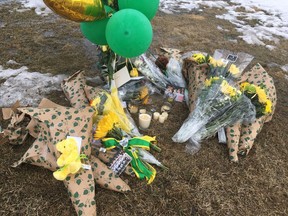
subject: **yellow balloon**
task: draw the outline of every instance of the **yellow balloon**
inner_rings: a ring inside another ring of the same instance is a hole
[[[105,12],[104,5],[101,0],[43,0],[46,5],[52,10],[59,15],[67,19],[78,22],[89,21],[104,19],[106,16]]]

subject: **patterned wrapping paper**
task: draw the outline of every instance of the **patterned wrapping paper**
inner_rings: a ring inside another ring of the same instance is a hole
[[[95,182],[104,188],[120,192],[130,191],[130,187],[120,178],[113,173],[105,164],[93,155],[91,155],[92,125],[92,118],[95,110],[89,106],[89,101],[85,93],[85,78],[82,72],[77,72],[63,82],[62,86],[66,96],[74,107],[64,107],[54,103],[47,99],[43,99],[37,108],[15,108],[11,109],[7,108],[3,109],[3,116],[4,120],[11,119],[9,126],[3,133],[8,142],[14,144],[19,144],[23,143],[28,133],[36,139],[21,159],[12,166],[16,167],[24,162],[45,168],[54,171],[58,168],[56,162],[60,154],[56,149],[56,144],[64,139],[68,136],[77,136],[82,138],[81,152],[88,156],[88,160],[85,160],[85,164],[92,166],[90,170],[81,169],[74,175],[68,175],[64,182],[76,211],[78,215],[85,215],[89,216],[96,215],[95,188]]]
[[[238,162],[238,154],[245,156],[248,154],[251,149],[258,134],[260,133],[265,122],[269,122],[271,120],[274,113],[277,101],[276,91],[273,79],[264,69],[260,64],[256,64],[251,70],[243,74],[239,83],[248,82],[256,85],[263,84],[267,90],[267,97],[271,100],[272,104],[272,111],[270,114],[257,119],[253,122],[248,124],[242,124],[241,126],[238,124],[226,128],[227,140],[228,147],[229,151],[230,160],[234,162]],[[240,136],[240,139],[237,137]]]
[[[270,114],[257,119],[253,122],[248,124],[237,124],[230,126],[226,128],[227,140],[227,146],[229,150],[229,157],[231,161],[236,162],[238,161],[238,154],[243,155],[247,155],[251,149],[257,136],[260,132],[265,122],[267,122],[271,120],[274,113],[277,100],[275,87],[274,82],[272,78],[263,68],[260,64],[256,64],[251,70],[242,74],[239,84],[246,81],[256,85],[263,83],[267,89],[268,97],[272,103],[272,111]],[[188,85],[189,97],[189,109],[191,113],[195,107],[195,101],[197,97],[197,94],[203,85],[209,71],[209,66],[206,64],[198,65],[192,58],[188,58],[184,60],[183,69],[183,75],[187,81]]]

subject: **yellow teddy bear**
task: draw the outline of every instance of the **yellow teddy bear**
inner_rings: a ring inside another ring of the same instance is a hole
[[[74,174],[78,172],[82,165],[81,161],[81,157],[79,154],[76,140],[73,138],[69,138],[67,139],[62,141],[56,144],[56,149],[63,154],[57,159],[57,165],[61,168],[54,172],[53,175],[57,180],[64,180],[70,173]]]

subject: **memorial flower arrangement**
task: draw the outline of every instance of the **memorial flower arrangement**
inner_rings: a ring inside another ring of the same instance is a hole
[[[222,128],[237,122],[248,121],[252,121],[255,117],[255,109],[250,100],[235,86],[237,86],[235,82],[241,74],[240,70],[234,65],[221,59],[217,60],[210,56],[199,53],[192,56],[193,60],[199,64],[206,64],[210,67],[205,81],[198,94],[195,104],[195,108],[184,122],[182,126],[176,134],[172,138],[174,142],[185,142],[188,140],[191,145],[187,145],[187,150],[192,153],[199,150],[200,146],[200,141],[206,138],[213,136],[219,130]]]

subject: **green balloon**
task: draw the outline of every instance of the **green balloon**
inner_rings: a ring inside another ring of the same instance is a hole
[[[138,11],[133,9],[124,9],[115,13],[110,19],[107,25],[106,30],[106,37],[108,44],[113,51],[117,54],[124,57],[129,58],[138,56],[145,52],[149,47],[152,41],[153,35],[152,27],[150,22],[145,15]]]
[[[101,20],[97,20],[90,22],[81,22],[80,25],[80,29],[83,35],[91,42],[98,45],[107,45],[107,42],[105,34],[107,24],[110,18],[108,17],[106,18]],[[107,6],[104,6],[105,8],[106,13],[113,13],[114,11],[113,9]]]
[[[158,10],[159,4],[159,0],[118,0],[119,9],[122,10],[122,9],[126,9],[128,8],[137,10],[141,12],[150,20],[155,16]]]

